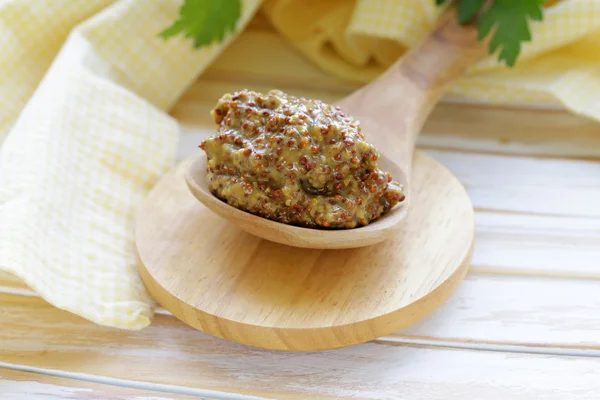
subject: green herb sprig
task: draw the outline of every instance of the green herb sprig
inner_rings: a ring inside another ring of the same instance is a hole
[[[468,23],[479,13],[480,15],[476,22],[479,40],[483,40],[488,34],[492,34],[488,47],[488,51],[490,55],[499,50],[498,59],[510,67],[514,66],[517,59],[520,54],[522,42],[531,40],[531,35],[529,27],[529,19],[533,20],[542,21],[543,17],[543,7],[545,0],[494,0],[490,3],[486,0],[456,0],[457,18],[460,24]],[[443,5],[447,0],[436,0],[436,5]]]
[[[449,1],[456,1],[457,13],[457,19],[460,24],[469,23],[475,16],[479,14],[476,24],[478,31],[478,39],[482,40],[491,34],[488,50],[490,56],[498,51],[498,60],[510,67],[514,66],[520,54],[522,42],[531,41],[531,35],[529,27],[529,20],[543,21],[543,0],[463,0],[434,0],[439,7]],[[192,40],[195,48],[212,44],[215,40],[220,43],[228,32],[233,32],[241,15],[241,0],[185,0],[179,11],[179,17],[172,25],[160,33],[160,37],[167,38],[181,34]]]
[[[241,0],[185,0],[180,8],[178,19],[169,27],[160,33],[160,36],[165,39],[182,33],[187,38],[193,39],[193,43],[195,48],[212,44],[214,41],[221,42],[224,38],[227,32],[233,32],[241,15]]]

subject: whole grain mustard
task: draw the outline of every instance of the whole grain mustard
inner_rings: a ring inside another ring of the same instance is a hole
[[[352,228],[366,225],[384,214],[404,199],[402,186],[393,180],[390,174],[378,169],[379,152],[366,142],[358,121],[343,112],[340,108],[315,100],[292,96],[276,89],[264,94],[244,90],[222,96],[211,114],[218,127],[216,133],[202,142],[200,146],[206,153],[209,188],[214,195],[236,208],[279,222],[313,228]]]

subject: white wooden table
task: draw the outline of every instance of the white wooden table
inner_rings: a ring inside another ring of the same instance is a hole
[[[600,124],[557,109],[504,108],[443,102],[434,112],[421,135],[419,147],[447,166],[465,184],[476,210],[476,247],[469,275],[452,298],[432,315],[413,326],[367,344],[321,353],[284,353],[263,351],[219,340],[185,326],[161,309],[150,327],[138,332],[127,332],[98,326],[49,305],[15,278],[0,273],[0,399],[165,399],[178,398],[239,399],[260,398],[294,399],[347,398],[374,399],[599,399],[600,389]],[[184,97],[171,113],[182,122],[183,135],[178,152],[181,158],[194,153],[201,138],[213,129],[208,111],[221,94],[244,87],[260,90],[275,88],[332,102],[356,87],[339,81],[314,68],[270,31],[257,24],[242,35]]]

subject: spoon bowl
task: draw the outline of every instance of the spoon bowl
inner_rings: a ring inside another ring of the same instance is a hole
[[[475,25],[457,25],[455,10],[450,6],[440,18],[431,33],[418,45],[409,51],[375,80],[336,103],[343,111],[359,120],[366,138],[380,153],[379,168],[391,174],[394,180],[403,185],[406,199],[378,219],[362,227],[335,230],[308,228],[290,225],[267,219],[236,208],[219,199],[210,192],[206,176],[206,155],[202,152],[189,164],[185,177],[188,188],[196,198],[215,213],[235,224],[244,231],[267,240],[297,247],[321,249],[340,249],[367,246],[381,242],[394,234],[409,211],[410,199],[410,183],[413,155],[418,135],[425,120],[450,83],[460,76],[471,65],[485,54],[485,43],[478,40]]]
[[[395,232],[399,227],[408,210],[409,194],[406,192],[406,199],[380,218],[365,226],[352,229],[315,229],[285,224],[258,216],[229,205],[212,194],[209,188],[206,172],[206,155],[202,153],[191,161],[184,174],[186,183],[191,193],[201,202],[215,213],[233,223],[246,232],[270,241],[297,247],[323,249],[339,249],[352,248],[371,245],[383,241]],[[406,180],[402,169],[396,164],[383,157],[379,161],[381,169],[391,173],[395,180],[406,186]]]

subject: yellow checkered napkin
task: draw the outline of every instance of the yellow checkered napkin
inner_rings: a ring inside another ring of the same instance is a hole
[[[135,208],[160,176],[172,166],[178,135],[178,125],[164,112],[231,39],[219,46],[194,50],[188,41],[173,39],[165,42],[156,35],[176,18],[180,2],[169,0],[15,0],[0,2],[0,102],[1,134],[8,135],[0,152],[0,267],[19,276],[51,303],[100,324],[138,330],[150,323],[153,305],[137,273],[133,234],[133,215]],[[257,1],[245,1],[241,25],[246,23],[258,5]]]
[[[159,177],[172,166],[179,126],[165,112],[195,78],[234,37],[228,37],[223,43],[195,51],[189,41],[177,37],[165,42],[156,35],[175,20],[181,0],[0,0],[0,140],[6,137],[0,152],[0,266],[25,280],[50,303],[104,325],[136,330],[150,324],[153,304],[137,274],[133,232],[133,215],[136,207]],[[600,119],[600,0],[553,0],[547,8],[545,22],[533,24],[534,42],[526,44],[518,65],[512,70],[498,64],[492,56],[481,61],[451,88],[451,93],[490,102],[561,102],[574,111]],[[434,5],[434,0],[265,0],[263,7],[276,28],[304,54],[329,73],[364,83],[377,76],[430,30],[441,10]],[[243,0],[242,29],[262,2],[258,0]]]

